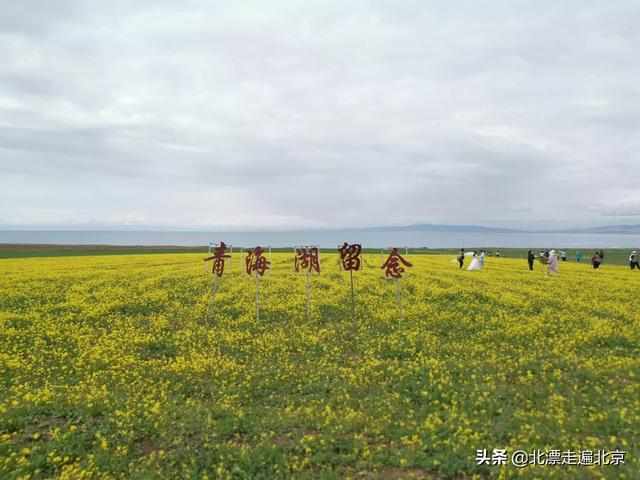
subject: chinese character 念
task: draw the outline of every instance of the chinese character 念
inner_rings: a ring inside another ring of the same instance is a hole
[[[247,254],[245,258],[245,267],[247,275],[252,275],[255,271],[259,276],[263,276],[265,272],[269,267],[270,263],[264,255],[264,251],[261,247],[257,247],[254,249],[247,249]]]
[[[362,265],[360,257],[361,252],[362,248],[361,244],[348,244],[345,242],[342,247],[339,248],[340,255],[340,259],[342,267],[345,271],[356,271],[360,270]]]
[[[294,259],[294,269],[296,273],[299,273],[301,269],[304,271],[311,272],[311,270],[315,270],[318,274],[320,273],[319,250],[317,247],[303,247],[296,249],[296,253]]]
[[[225,259],[232,257],[225,253],[227,247],[225,243],[221,242],[214,250],[214,254],[204,259],[204,261],[208,261],[213,260],[212,265],[212,272],[218,276],[222,276],[224,272],[225,264]]]
[[[410,263],[399,254],[397,248],[393,248],[391,252],[381,268],[386,269],[384,275],[391,278],[398,279],[402,277],[402,275],[405,271],[405,269],[402,265],[408,267],[412,267],[412,264]]]

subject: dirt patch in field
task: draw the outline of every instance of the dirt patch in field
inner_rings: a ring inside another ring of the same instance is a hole
[[[154,440],[149,437],[144,437],[135,442],[135,446],[137,451],[143,456],[148,456],[156,453],[161,450],[154,441]]]

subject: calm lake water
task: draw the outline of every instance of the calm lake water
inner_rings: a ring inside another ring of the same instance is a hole
[[[259,232],[213,232],[179,231],[154,232],[150,231],[0,231],[0,243],[68,244],[134,245],[155,246],[161,245],[198,246],[220,241],[237,246],[248,246],[259,245],[275,247],[287,247],[299,245],[317,245],[327,248],[332,248],[346,241],[350,243],[360,243],[367,248],[381,248],[391,246],[400,246],[442,248],[476,247],[525,248],[551,247],[558,248],[584,248],[588,247],[611,248],[633,248],[640,249],[640,235],[533,233],[452,233],[413,231],[389,232],[376,232],[356,230],[324,230],[320,231]]]

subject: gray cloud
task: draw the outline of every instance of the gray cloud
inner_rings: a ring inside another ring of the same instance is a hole
[[[425,2],[204,2],[49,2],[33,0],[0,4],[0,205],[0,224],[143,223],[154,225],[270,226],[301,227],[401,224],[418,222],[489,223],[522,226],[535,222],[603,223],[614,216],[640,222],[636,193],[640,143],[640,31],[640,6],[635,2],[460,2],[450,6]]]

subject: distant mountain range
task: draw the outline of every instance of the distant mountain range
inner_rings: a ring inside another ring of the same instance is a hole
[[[375,232],[419,231],[432,232],[455,233],[521,233],[544,232],[541,230],[520,230],[516,229],[488,227],[473,225],[451,225],[429,224],[416,224],[418,225],[374,227],[364,228],[360,230]],[[615,225],[609,226],[573,229],[544,231],[546,233],[574,233],[597,234],[640,234],[640,225]]]

